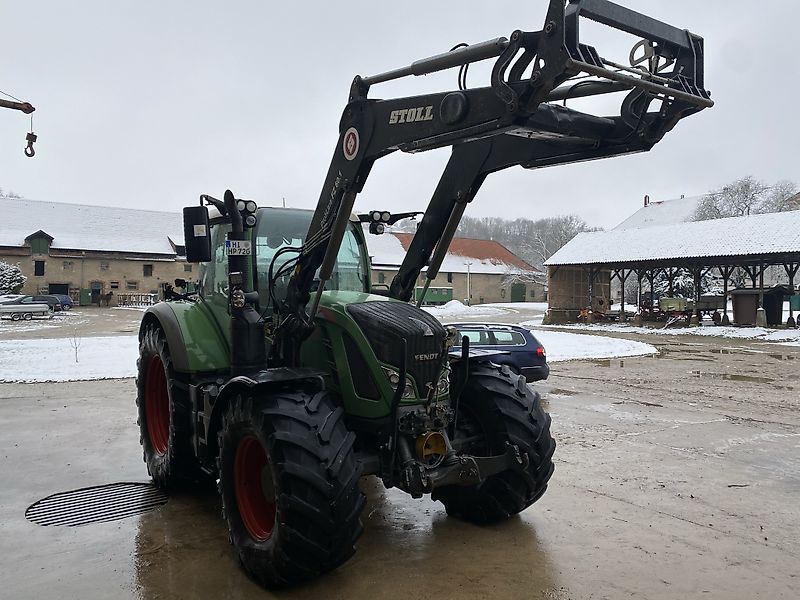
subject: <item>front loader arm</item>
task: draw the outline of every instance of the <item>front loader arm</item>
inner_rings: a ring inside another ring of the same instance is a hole
[[[285,302],[278,308],[272,364],[296,365],[302,341],[308,336],[325,282],[329,280],[351,211],[375,161],[397,150],[411,153],[452,145],[452,155],[400,272],[391,287],[391,296],[407,300],[413,291],[413,281],[435,251],[428,277],[437,271],[467,202],[471,201],[487,174],[516,165],[535,168],[648,150],[684,117],[714,105],[703,85],[703,39],[604,0],[550,0],[544,27],[538,32],[513,31],[508,40],[499,38],[415,62],[410,66],[370,77],[355,77],[340,123],[339,138],[308,234],[297,260]],[[490,86],[387,100],[367,99],[370,86],[402,77],[429,73],[494,58]],[[594,48],[579,42],[579,17],[588,18],[645,39],[633,48],[642,50],[640,58],[631,53],[631,68],[604,59]],[[555,104],[559,101],[627,90],[618,116],[596,116]],[[318,269],[319,284],[308,314],[307,308]]]

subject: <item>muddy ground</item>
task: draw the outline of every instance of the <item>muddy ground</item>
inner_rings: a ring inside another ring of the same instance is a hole
[[[26,507],[53,492],[119,481],[148,481],[138,442],[132,380],[26,385],[0,384],[0,582],[2,598],[318,598],[518,598],[522,599],[645,598],[795,599],[800,596],[797,566],[800,562],[800,400],[800,348],[688,336],[635,336],[660,348],[658,356],[555,364],[549,381],[537,385],[553,418],[556,471],[545,497],[520,516],[498,526],[476,527],[447,518],[440,504],[410,498],[371,479],[361,481],[369,501],[362,516],[366,528],[355,557],[341,568],[309,585],[275,594],[257,588],[237,566],[213,490],[176,494],[162,507],[142,515],[108,523],[69,528],[36,526],[25,519]]]

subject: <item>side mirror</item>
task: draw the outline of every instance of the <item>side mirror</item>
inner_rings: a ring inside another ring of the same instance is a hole
[[[187,262],[194,263],[210,261],[212,256],[211,251],[211,242],[208,210],[206,206],[193,206],[183,208],[184,236],[185,246]]]
[[[174,281],[175,287],[180,288],[186,288],[187,284],[186,280],[181,278],[176,278]]]

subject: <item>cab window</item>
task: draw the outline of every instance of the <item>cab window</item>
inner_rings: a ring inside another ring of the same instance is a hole
[[[278,274],[283,266],[297,257],[297,252],[285,252],[276,257],[280,250],[287,247],[301,248],[310,223],[311,213],[287,210],[285,211],[264,209],[260,215],[256,236],[256,268],[258,281],[259,301],[262,310],[272,303],[268,293],[269,268],[272,264],[273,277]],[[331,278],[326,285],[326,290],[345,290],[363,292],[369,291],[365,258],[366,250],[354,230],[354,226],[351,222],[347,228],[336,260]],[[292,268],[288,268],[275,279],[274,291],[276,298],[284,298],[293,272]]]

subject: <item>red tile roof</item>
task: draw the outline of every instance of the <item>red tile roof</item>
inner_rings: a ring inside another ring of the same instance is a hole
[[[537,271],[537,269],[512,252],[498,241],[455,237],[451,242],[448,253],[454,255],[489,261],[496,264],[502,263],[514,266],[522,270]],[[407,252],[414,234],[408,233],[393,233],[400,241],[403,247]]]

